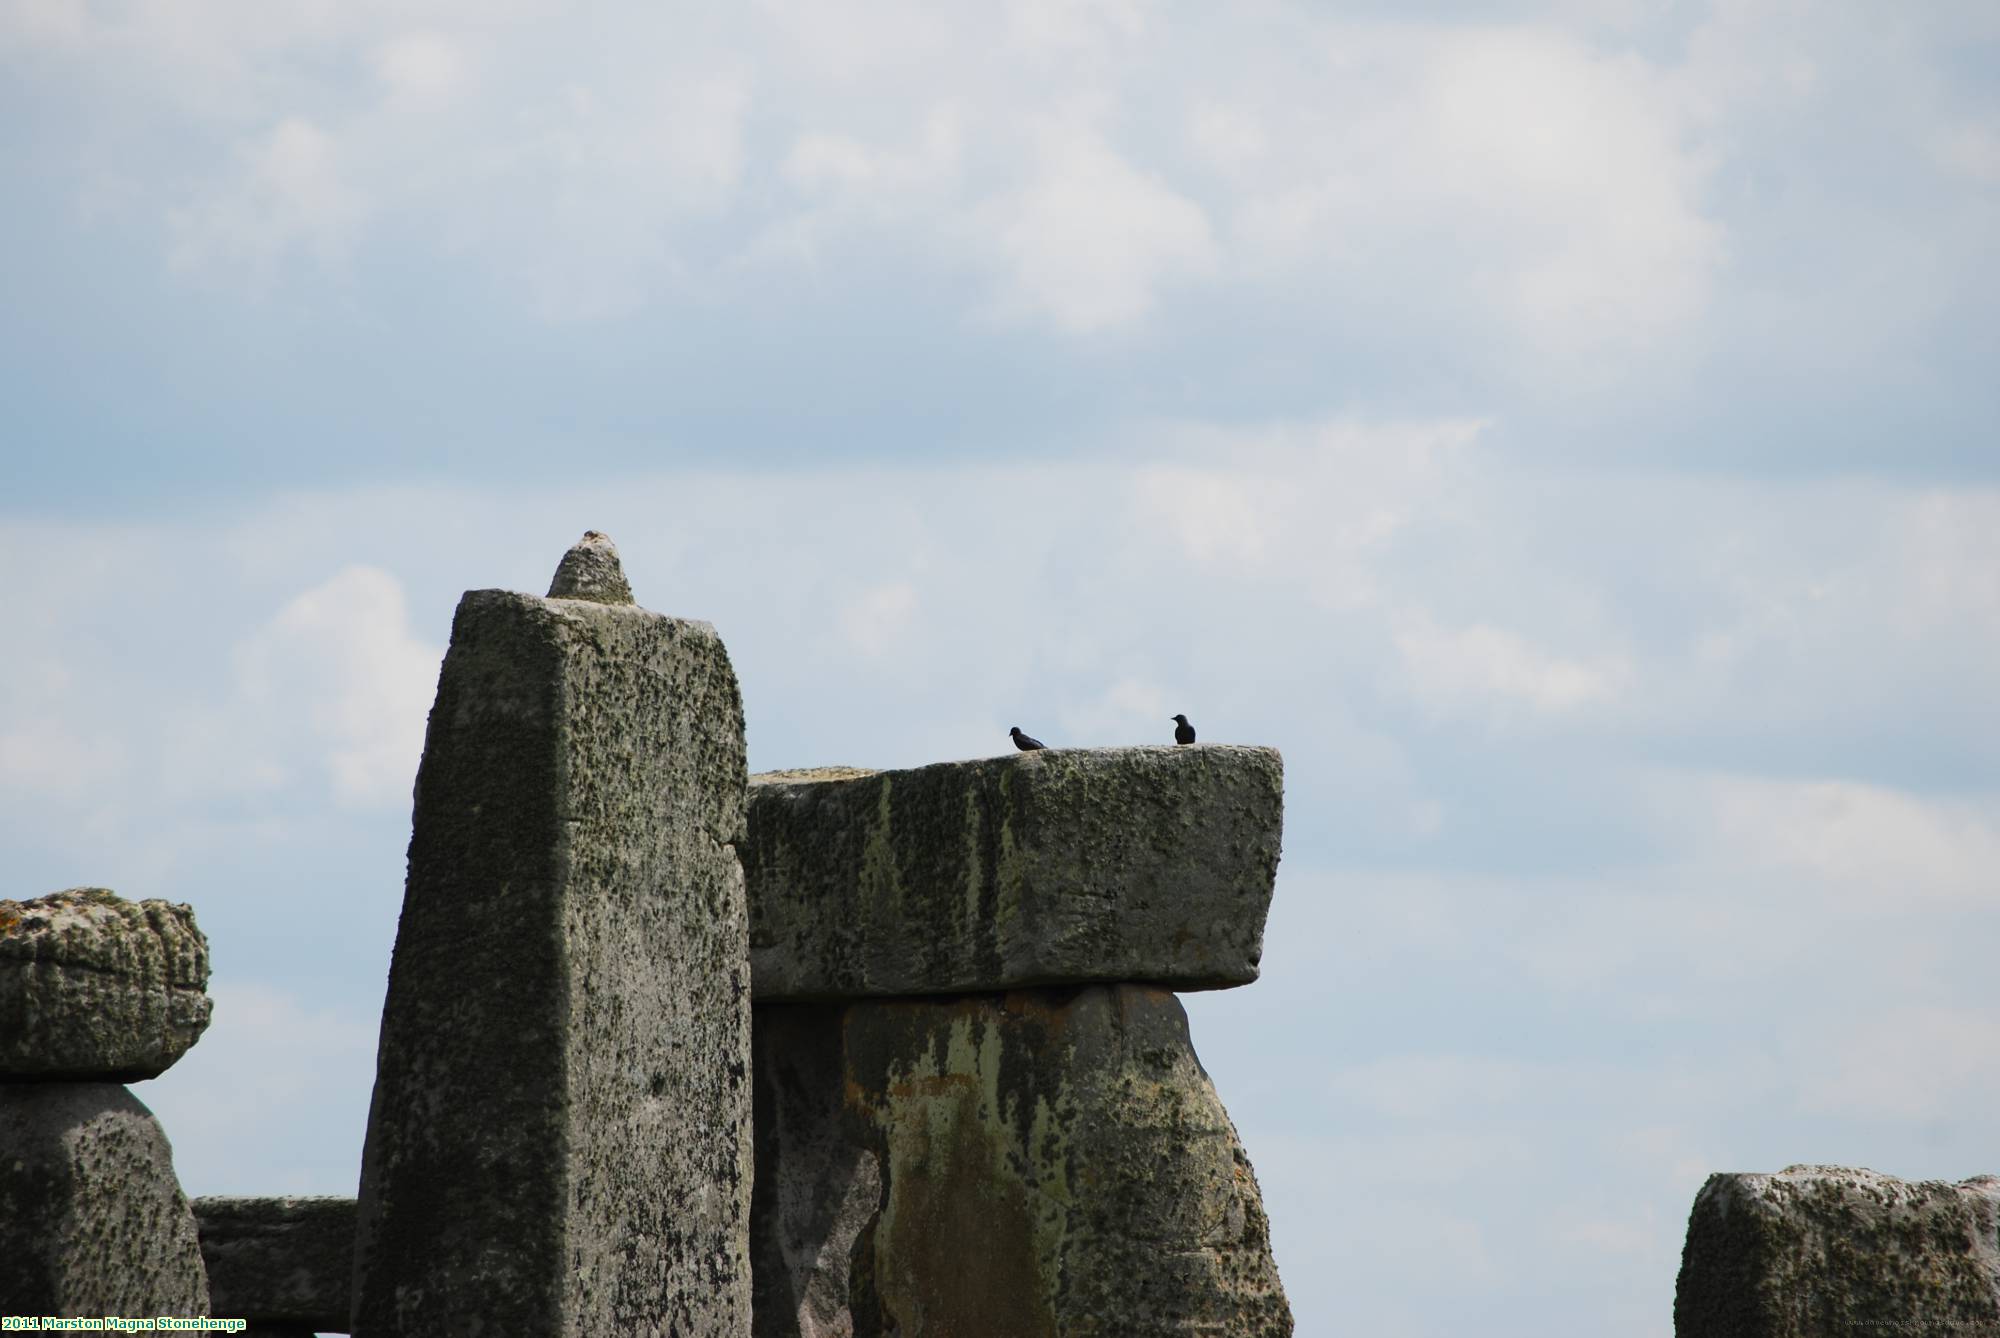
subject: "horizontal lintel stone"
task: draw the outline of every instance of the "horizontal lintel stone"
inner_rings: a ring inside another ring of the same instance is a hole
[[[211,1018],[208,946],[189,905],[154,899],[132,902],[104,888],[73,888],[25,901],[0,900],[0,1081],[132,1082],[156,1077],[178,1060],[201,1036]]]
[[[268,1323],[292,1323],[313,1331],[344,1332],[349,1322],[356,1199],[336,1196],[207,1197],[192,1200],[214,1313]]]
[[[1255,981],[1280,849],[1283,763],[1276,749],[1202,744],[1096,749],[1053,749],[897,771],[866,772],[850,768],[766,773],[752,778],[743,865],[748,886],[753,987],[758,1001],[872,997],[1142,981],[1182,991],[1232,987]]]

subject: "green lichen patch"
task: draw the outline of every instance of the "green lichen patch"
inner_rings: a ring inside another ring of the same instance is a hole
[[[1292,1323],[1269,1251],[1268,1227],[1247,1158],[1187,1039],[1185,1016],[1173,994],[1141,985],[848,1004],[844,1012],[846,1106],[866,1119],[883,1162],[884,1198],[867,1269],[880,1313],[904,1332],[1125,1335],[1194,1332],[1222,1335],[1289,1335]]]
[[[1149,980],[1182,989],[1227,987],[1255,980],[1279,849],[1282,807],[1282,760],[1269,748],[1206,746],[1050,750],[891,772],[766,776],[750,788],[749,836],[742,851],[749,890],[754,989],[759,1000],[889,996]]]

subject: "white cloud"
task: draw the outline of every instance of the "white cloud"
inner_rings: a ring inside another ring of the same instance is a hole
[[[912,141],[907,146],[879,145],[848,134],[813,130],[798,136],[780,164],[780,172],[798,188],[809,193],[866,192],[873,207],[889,212],[898,196],[927,191],[950,181],[960,164],[964,137],[961,111],[951,102],[942,102],[927,109],[916,124]]]
[[[1513,254],[1509,271],[1476,276],[1512,308],[1517,330],[1540,344],[1546,331],[1564,348],[1606,340],[1624,343],[1682,323],[1700,312],[1720,257],[1720,230],[1699,208],[1706,165],[1684,146],[1681,116],[1659,74],[1634,56],[1604,57],[1553,33],[1506,31],[1456,34],[1428,53],[1419,80],[1418,104],[1427,155],[1465,206],[1477,210]]]
[[[377,75],[398,105],[413,110],[439,107],[447,104],[463,92],[470,76],[470,62],[462,44],[435,32],[411,32],[395,36],[377,48],[374,62]]]
[[[195,1047],[167,1073],[134,1089],[156,1115],[174,1146],[175,1171],[189,1194],[354,1194],[373,1078],[378,1021],[363,1008],[311,1007],[293,993],[269,984],[216,978],[209,987],[214,1004],[213,1022]]]
[[[1149,314],[1164,287],[1213,275],[1219,259],[1204,208],[1153,173],[1135,167],[1089,128],[1068,124],[1043,132],[1033,181],[1020,190],[990,201],[981,212],[1009,281],[996,298],[1002,310],[1042,313],[1068,334],[1088,334],[1134,323]]]
[[[1985,186],[2000,185],[2000,122],[1964,122],[1944,129],[1933,142],[1932,153],[1936,161],[1948,170]]]
[[[1289,297],[1315,310],[1312,335],[1410,341],[1558,394],[1667,374],[1730,303],[1741,201],[1721,188],[1735,156],[1794,157],[1769,142],[1869,60],[1885,92],[1922,87],[1909,44],[1871,52],[1851,14],[1808,26],[1773,4],[1715,6],[1669,60],[1635,55],[1629,13],[1561,4],[1518,23],[1348,22],[1296,4],[1273,7],[1257,25],[1153,15],[1145,4],[1034,2],[998,10],[767,5],[712,15],[624,13],[621,21],[581,26],[546,1],[273,7],[232,2],[103,12],[43,0],[11,7],[4,40],[74,62],[95,100],[79,194],[117,189],[167,220],[171,256],[225,277],[296,252],[328,261],[392,227],[432,240],[428,258],[473,264],[515,288],[525,308],[560,321],[605,319],[696,293],[729,299],[786,265],[830,265],[889,246],[922,271],[992,270],[994,290],[936,289],[1074,336],[1146,327],[1220,299]],[[1990,181],[1992,128],[1929,100],[1904,116],[1937,162],[1971,182]],[[1868,248],[1907,330],[1959,291],[1916,261]],[[129,160],[164,115],[185,152],[170,164]],[[1796,294],[1743,297],[1796,329]],[[941,141],[925,124],[943,103],[955,128]],[[830,195],[841,198],[841,229],[824,226]],[[1876,336],[1841,334],[1858,351]]]
[[[1075,51],[1101,52],[1138,38],[1146,24],[1144,0],[1015,0],[1005,7],[1008,24],[1016,40],[1027,47]]]
[[[1165,465],[1145,468],[1135,479],[1135,502],[1142,512],[1164,522],[1168,531],[1187,554],[1198,562],[1226,561],[1236,565],[1255,566],[1265,559],[1276,527],[1284,523],[1286,492],[1277,481],[1245,471]]]
[[[240,266],[260,280],[267,276],[271,265],[293,247],[303,247],[324,262],[334,260],[347,250],[370,207],[342,162],[342,147],[333,135],[304,118],[288,117],[240,148],[238,176],[198,203],[173,210],[170,216],[175,238],[172,260],[179,266]]]
[[[1443,482],[1463,467],[1465,453],[1488,424],[1474,420],[1367,423],[1339,417],[1328,421],[1251,427],[1160,426],[1154,432],[1169,462],[1141,466],[1132,477],[1132,503],[1142,527],[1163,529],[1197,564],[1299,585],[1318,607],[1340,611],[1370,607],[1383,598],[1374,567],[1414,514],[1436,507]]]
[[[78,670],[89,667],[86,657],[26,649],[45,638],[41,633],[55,626],[55,620],[47,614],[11,621],[22,646],[0,662],[0,792],[9,791],[20,797],[81,799],[93,790],[107,789],[130,771],[130,752],[115,732],[90,723],[102,718],[90,698],[90,684],[80,681]]]
[[[908,581],[897,581],[870,587],[845,605],[840,614],[841,630],[848,645],[870,659],[880,659],[895,653],[907,640],[918,613],[919,598],[916,587]]]
[[[1685,1125],[1647,1125],[1634,1128],[1620,1128],[1609,1135],[1607,1146],[1612,1155],[1646,1165],[1666,1168],[1671,1177],[1690,1198],[1711,1173],[1719,1168],[1716,1159],[1703,1148],[1694,1129]]]
[[[74,733],[53,719],[23,719],[18,725],[0,731],[0,789],[46,795],[81,796],[91,787],[120,776],[127,768],[126,752],[117,742],[103,737]]]
[[[1394,637],[1409,691],[1440,718],[1470,714],[1505,721],[1510,707],[1520,704],[1539,714],[1557,714],[1616,700],[1632,673],[1624,659],[1614,656],[1585,660],[1567,658],[1544,651],[1511,631],[1482,623],[1455,629],[1441,626],[1425,612],[1399,616]]]
[[[1213,167],[1224,172],[1232,172],[1254,164],[1266,156],[1269,148],[1268,138],[1260,117],[1251,110],[1211,100],[1201,100],[1193,106],[1188,119],[1188,138],[1195,151]]]
[[[1321,55],[1323,69],[1307,74],[1288,61],[1267,63],[1261,86],[1246,83],[1226,106],[1203,105],[1194,126],[1197,152],[1234,170],[1227,229],[1231,256],[1244,273],[1274,284],[1310,282],[1334,301],[1388,320],[1419,311],[1424,321],[1504,342],[1495,349],[1520,377],[1564,387],[1587,386],[1629,370],[1634,357],[1683,338],[1705,310],[1723,253],[1723,230],[1702,205],[1711,163],[1690,145],[1691,116],[1668,72],[1630,55],[1607,55],[1553,28],[1330,23],[1314,31],[1301,49]],[[1259,171],[1245,170],[1253,150],[1268,142]]]
[[[353,566],[290,600],[271,620],[237,646],[236,663],[242,690],[265,721],[304,717],[337,801],[359,805],[406,801],[421,752],[426,718],[436,685],[440,652],[411,634],[401,584],[385,570]],[[276,729],[262,741],[262,748],[286,750],[300,742],[289,730]]]
[[[1176,710],[1169,692],[1153,681],[1128,674],[1118,677],[1098,696],[1064,709],[1058,717],[1067,738],[1097,738],[1160,743],[1170,742]]]
[[[1647,1257],[1655,1255],[1661,1247],[1660,1233],[1651,1222],[1599,1217],[1574,1220],[1558,1228],[1557,1237],[1564,1245],[1601,1253]]]
[[[1329,1079],[1331,1090],[1371,1113],[1400,1121],[1431,1120],[1446,1116],[1462,1116],[1476,1110],[1492,1111],[1515,1103],[1523,1094],[1548,1090],[1547,1075],[1543,1067],[1489,1056],[1406,1054],[1342,1068]]]
[[[2000,1011],[1980,1006],[1903,1006],[1887,1003],[1841,1029],[1804,1038],[1796,1058],[1806,1079],[1797,1101],[1803,1111],[1920,1122],[1953,1117],[1967,1110],[1990,1109],[2000,1098]]]
[[[90,18],[85,0],[9,0],[8,4],[0,5],[0,56],[12,49],[31,50],[53,48],[59,50],[73,48],[85,41],[90,31]]]
[[[1773,874],[1803,880],[1813,895],[1850,909],[1903,913],[1922,903],[1972,903],[2000,909],[2000,818],[1991,804],[1965,799],[1926,799],[1877,785],[1838,780],[1786,781],[1737,776],[1712,776],[1676,782],[1680,817],[1705,839],[1713,858],[1748,875]]]

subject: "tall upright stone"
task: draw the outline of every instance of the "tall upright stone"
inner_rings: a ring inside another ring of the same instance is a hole
[[[385,1006],[358,1200],[352,1331],[358,1335],[739,1335],[749,1332],[748,1210],[751,1185],[750,997],[744,881],[735,849],[744,831],[746,772],[741,702],[732,666],[712,626],[653,614],[634,605],[610,541],[592,532],[566,556],[547,599],[493,590],[468,592],[458,605],[418,776],[407,885]]]
[[[1971,1336],[2000,1334],[2000,1177],[1983,1175],[1960,1182],[1906,1181],[1863,1168],[1802,1164],[1774,1173],[1712,1174],[1694,1198],[1673,1305],[1676,1338],[1806,1338],[1874,1332]]]

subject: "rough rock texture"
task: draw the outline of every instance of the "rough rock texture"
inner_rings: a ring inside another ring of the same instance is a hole
[[[547,598],[573,599],[612,604],[633,604],[635,600],[612,541],[601,532],[587,531],[579,542],[566,552],[551,583]]]
[[[850,1287],[854,1244],[879,1210],[882,1184],[871,1113],[846,1111],[842,1034],[846,1009],[840,1004],[775,1004],[753,1008],[753,1052],[756,1170],[752,1209],[753,1314],[756,1338],[853,1338]]]
[[[892,772],[785,773],[753,778],[744,866],[750,889],[753,981],[758,1001],[988,991],[1035,985],[1149,981],[1185,990],[1234,986],[1255,980],[1279,851],[1282,810],[1282,762],[1276,750],[1224,744],[1087,750],[1055,749]]]
[[[155,900],[132,902],[102,888],[76,888],[25,901],[0,900],[0,1080],[134,1081],[159,1076],[193,1045],[209,1024],[212,1004],[205,992],[209,969],[207,944],[188,905]]]
[[[1678,1338],[1814,1338],[1875,1332],[2000,1336],[2000,1178],[1985,1176],[1955,1184],[1939,1181],[1906,1182],[1868,1170],[1798,1164],[1776,1174],[1729,1173],[1712,1175],[1694,1199],[1677,1288],[1673,1318]]]
[[[0,1085],[0,1313],[71,1316],[208,1314],[208,1292],[194,1219],[173,1170],[171,1147],[151,1111],[116,1083],[15,1083]]]
[[[356,1204],[353,1198],[327,1197],[200,1197],[192,1200],[215,1315],[249,1319],[260,1324],[301,1326],[307,1331],[343,1332],[349,1323]]]
[[[759,1194],[753,1229],[758,1338],[931,1334],[1153,1338],[1160,1334],[1290,1335],[1293,1325],[1273,1261],[1258,1187],[1236,1134],[1191,1046],[1180,1002],[1166,990],[1131,985],[942,999],[758,1006]],[[859,1205],[874,1188],[877,1209],[864,1215]]]
[[[726,653],[711,627],[625,606],[478,590],[460,601],[419,771],[407,885],[385,1006],[358,1203],[353,1332],[362,1335],[739,1335],[749,1330],[748,1222],[751,1164],[749,981],[743,880],[733,845],[742,835],[746,775],[740,694]]]

